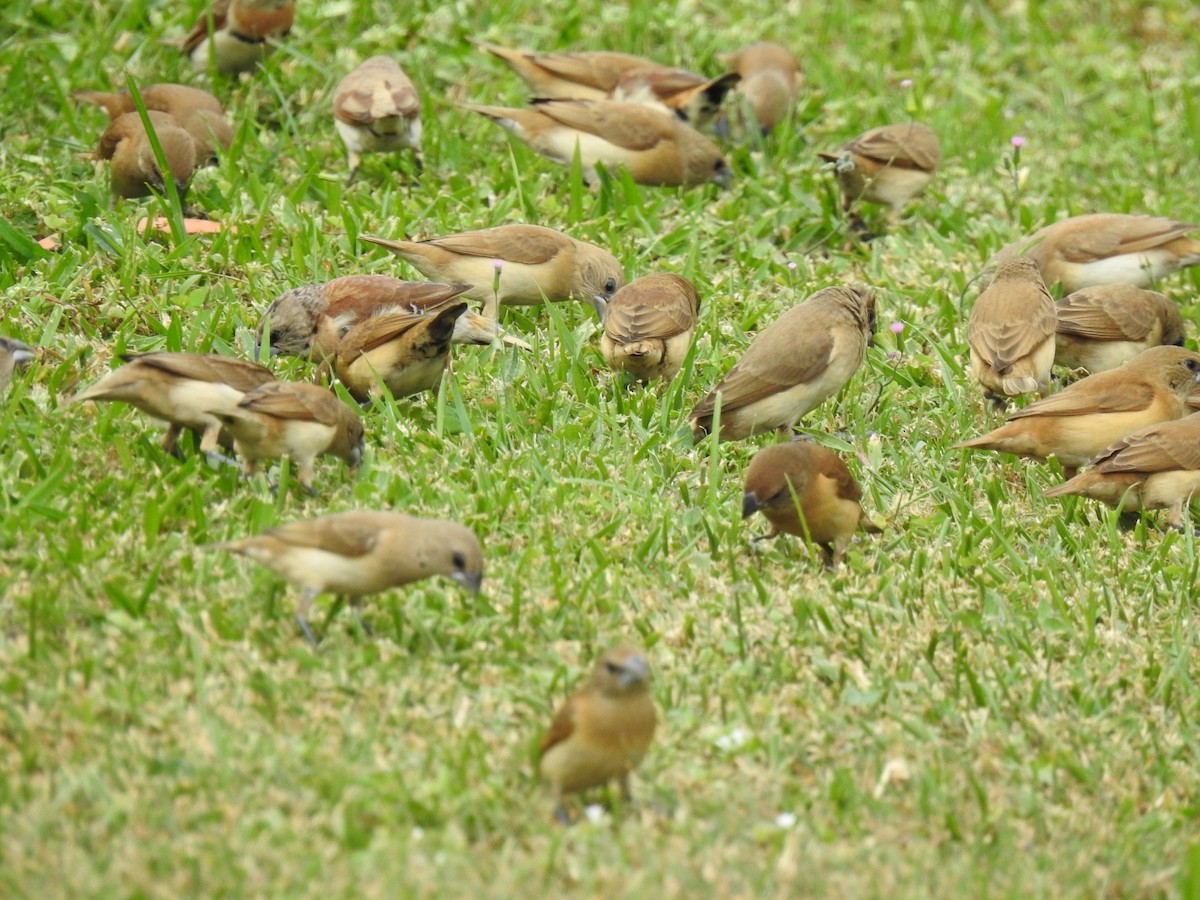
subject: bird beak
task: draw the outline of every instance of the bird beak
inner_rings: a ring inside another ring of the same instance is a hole
[[[730,168],[725,167],[716,172],[710,180],[714,183],[723,188],[728,188],[732,183],[734,177],[733,172]]]
[[[471,573],[463,571],[455,571],[449,576],[454,580],[460,584],[473,594],[477,593],[480,589],[483,575],[482,571]]]
[[[1197,372],[1196,376],[1195,377],[1195,383],[1200,384],[1200,372]]]
[[[756,494],[752,491],[743,494],[742,519],[746,518],[763,508]]]
[[[636,683],[649,681],[649,666],[645,658],[636,654],[629,657],[622,666],[622,673],[619,679],[620,687],[626,688]]]
[[[590,299],[592,305],[596,311],[601,325],[604,325],[607,314],[608,299],[602,295],[593,295]]]
[[[12,359],[15,366],[22,367],[26,365],[35,358],[35,355],[29,346],[22,344],[11,352]]]

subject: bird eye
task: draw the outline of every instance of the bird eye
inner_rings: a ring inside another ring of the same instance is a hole
[[[617,290],[617,284],[615,278],[609,278],[605,283],[605,295],[611,295]]]
[[[278,330],[271,330],[269,334],[269,341],[272,346],[278,344],[281,339],[282,332]]]
[[[455,568],[460,570],[465,569],[466,565],[465,556],[460,552],[455,552],[452,556],[452,562]]]
[[[621,673],[621,666],[611,661],[606,661],[605,666],[607,671],[611,674],[615,675]]]
[[[725,171],[727,168],[725,161],[722,159],[718,159],[714,164],[714,171],[718,173]]]
[[[1197,368],[1197,364],[1195,360],[1191,359],[1185,360],[1185,365],[1189,370],[1193,371]]]

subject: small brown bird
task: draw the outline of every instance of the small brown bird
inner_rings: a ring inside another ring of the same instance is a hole
[[[1169,527],[1182,528],[1185,508],[1200,491],[1200,414],[1191,414],[1183,418],[1153,425],[1134,432],[1103,450],[1092,462],[1090,468],[1066,482],[1045,492],[1046,497],[1079,495],[1100,501],[1125,513],[1167,508],[1166,521]]]
[[[235,449],[243,461],[243,474],[249,476],[255,472],[259,461],[289,456],[297,465],[297,481],[310,494],[317,494],[312,485],[315,460],[319,455],[330,454],[343,459],[353,471],[360,462],[365,445],[363,424],[357,413],[328,389],[313,384],[271,381],[245,394],[240,400],[211,406],[209,412],[217,418],[233,438]]]
[[[769,134],[777,124],[788,116],[794,108],[802,81],[798,62],[788,49],[777,43],[762,41],[743,48],[735,53],[720,57],[721,63],[740,75],[741,79],[736,88],[737,93],[746,99],[753,113],[758,127],[763,134]]]
[[[190,134],[195,145],[197,164],[207,164],[216,160],[218,151],[228,149],[233,139],[233,130],[218,99],[206,91],[181,84],[159,83],[144,86],[139,89],[145,107],[174,117],[182,128]],[[109,92],[90,90],[75,90],[70,95],[74,101],[104,108],[111,121],[126,113],[136,113],[136,105],[129,91]]]
[[[218,445],[230,442],[228,435],[222,436],[221,421],[209,411],[214,407],[225,403],[236,405],[247,393],[275,379],[268,369],[253,362],[211,354],[174,352],[158,352],[142,354],[123,354],[121,358],[126,364],[110,372],[94,385],[72,399],[71,406],[87,401],[118,401],[128,403],[146,414],[169,423],[162,445],[165,451],[174,454],[181,429],[187,428],[200,436],[200,450],[212,458],[219,458]]]
[[[596,181],[596,163],[612,169],[623,165],[633,180],[641,185],[662,186],[696,185],[711,182],[724,186],[732,180],[732,172],[718,148],[709,139],[674,116],[648,105],[608,100],[535,100],[530,109],[463,104],[463,108],[485,115],[522,140],[537,153],[554,162],[570,167],[577,151],[588,181]]]
[[[404,259],[427,278],[452,283],[464,283],[473,286],[463,296],[483,302],[485,317],[496,319],[499,305],[531,305],[601,296],[607,300],[625,283],[624,273],[618,260],[608,251],[551,229],[535,225],[513,224],[415,242],[360,235],[361,240],[384,247]]]
[[[209,545],[205,549],[221,549],[242,555],[268,567],[302,590],[295,618],[310,644],[317,645],[307,620],[314,599],[325,592],[347,597],[355,607],[363,597],[439,574],[447,575],[474,593],[479,590],[483,573],[483,552],[473,531],[456,522],[417,518],[393,512],[362,511],[337,513],[278,526],[258,536]]]
[[[1032,260],[1018,256],[1000,263],[991,282],[976,300],[969,317],[967,330],[971,373],[983,387],[985,396],[1002,407],[1005,398],[1035,391],[1048,392],[1054,358],[1056,318],[1055,305]]]
[[[501,59],[529,86],[535,97],[545,99],[618,100],[664,106],[695,128],[701,128],[716,114],[725,96],[738,81],[736,73],[727,73],[712,79],[625,53],[596,51],[539,54],[477,42],[478,46]]]
[[[1068,478],[1105,448],[1141,428],[1182,417],[1186,411],[1185,399],[1200,381],[1200,354],[1178,347],[1157,347],[1148,349],[1121,367],[1085,377],[1059,392],[1012,413],[1004,425],[979,438],[953,445],[957,447],[1005,452],[1044,460],[1055,455]]]
[[[33,349],[28,345],[16,339],[0,336],[0,392],[4,391],[10,383],[15,370],[28,364],[35,356]]]
[[[1045,227],[1031,237],[1008,245],[995,256],[997,260],[1019,253],[1035,260],[1047,285],[1061,283],[1066,294],[1100,284],[1126,284],[1143,288],[1183,268],[1200,264],[1200,242],[1189,237],[1189,233],[1200,227],[1163,217],[1119,214],[1092,214],[1072,217]]]
[[[649,665],[642,651],[622,646],[605,654],[597,661],[590,676],[557,711],[540,744],[540,772],[554,790],[556,818],[565,825],[571,822],[565,803],[566,795],[618,781],[623,800],[631,800],[630,777],[649,749],[657,724],[657,712],[649,690]]]
[[[428,312],[395,311],[381,313],[364,319],[352,328],[339,343],[335,361],[337,375],[355,399],[364,403],[384,387],[397,399],[428,390],[436,391],[448,362],[456,320],[467,310],[467,303],[451,303],[438,310]]]
[[[761,511],[771,524],[771,532],[753,541],[771,539],[783,533],[796,535],[817,545],[822,551],[826,567],[832,571],[840,566],[853,535],[860,526],[872,534],[881,530],[864,518],[860,502],[863,493],[838,454],[811,442],[794,440],[765,447],[754,456],[746,472],[742,509],[743,519]]]
[[[777,428],[784,430],[844,386],[859,367],[875,326],[875,292],[864,286],[824,288],[783,314],[752,341],[743,357],[690,413],[696,443],[712,430],[717,397],[721,399],[720,440],[736,440]]]
[[[678,373],[690,347],[695,328],[700,301],[694,286],[686,279],[674,274],[656,273],[639,278],[623,287],[607,302],[597,298],[593,301],[604,328],[600,344],[602,355],[615,372],[626,372],[645,383],[658,378],[668,382]]]
[[[385,312],[406,311],[416,314],[429,313],[469,290],[471,285],[405,281],[382,275],[357,275],[338,278],[321,284],[305,285],[287,291],[272,302],[260,322],[258,340],[261,345],[266,331],[272,353],[307,358],[320,362],[333,357],[342,338],[363,319]],[[495,321],[467,312],[456,319],[452,343],[486,345],[499,339],[528,350],[531,346],[518,339],[499,334]]]
[[[873,128],[853,139],[836,153],[819,153],[820,158],[832,163],[844,195],[844,207],[848,211],[860,200],[889,206],[893,218],[898,216],[903,207],[929,185],[943,160],[937,136],[926,126],[915,121]]]
[[[294,18],[294,0],[216,0],[211,7],[211,14],[202,15],[181,44],[182,52],[188,56],[196,70],[207,70],[212,62],[219,74],[232,75],[254,70],[275,48],[275,44],[290,33]]]
[[[112,121],[102,136],[95,154],[95,159],[110,160],[110,176],[111,190],[115,198],[136,198],[150,195],[152,191],[162,194],[166,192],[166,184],[139,113],[122,114]],[[148,109],[148,114],[174,182],[181,199],[186,192],[189,181],[199,162],[194,139],[172,115]]]
[[[377,56],[368,59],[342,79],[335,91],[333,102],[335,125],[347,148],[350,166],[349,180],[353,180],[361,164],[361,154],[375,152],[393,152],[412,148],[417,168],[422,168],[420,101],[412,81],[391,57]]]
[[[1057,301],[1056,364],[1075,369],[1083,369],[1092,374],[1118,367],[1152,346],[1169,345],[1182,346],[1184,341],[1184,325],[1178,306],[1162,294],[1126,285],[1100,285],[1078,290]]]

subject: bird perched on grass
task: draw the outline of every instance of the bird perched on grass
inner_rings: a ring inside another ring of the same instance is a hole
[[[757,126],[762,134],[769,134],[778,123],[790,115],[796,103],[801,82],[800,68],[798,62],[789,50],[778,43],[762,41],[747,46],[732,54],[720,57],[721,63],[741,76],[735,93],[745,99],[754,116]]]
[[[1042,228],[1032,236],[1009,245],[997,253],[996,260],[1015,255],[1024,255],[1036,261],[1046,285],[1061,284],[1066,294],[1101,284],[1126,284],[1138,287],[1148,287],[1158,280],[1183,268],[1200,264],[1200,242],[1188,236],[1197,226],[1164,217],[1120,214],[1092,214],[1071,217]]]
[[[165,174],[161,169],[140,114],[135,112],[121,115],[112,121],[102,136],[95,154],[96,159],[110,161],[110,187],[114,198],[138,198],[155,193],[166,194]],[[150,110],[147,114],[158,140],[171,177],[181,199],[185,194],[191,177],[200,161],[193,138],[174,117],[165,113]]]
[[[338,344],[335,360],[335,372],[355,399],[364,402],[384,388],[396,399],[428,390],[437,390],[448,362],[456,321],[467,311],[467,304],[450,301],[439,309],[426,312],[397,311],[385,312],[364,319],[350,329]]]
[[[880,529],[864,517],[860,502],[863,492],[837,453],[809,441],[794,440],[765,447],[754,456],[746,472],[742,506],[743,519],[761,511],[771,524],[771,532],[753,541],[770,539],[784,533],[798,536],[817,545],[821,549],[826,567],[832,571],[840,566],[852,537],[859,527],[871,533],[879,533]]]
[[[614,371],[628,373],[644,383],[659,378],[668,382],[678,373],[688,352],[695,329],[700,300],[694,286],[686,279],[674,274],[654,273],[637,279],[621,288],[609,301],[593,299],[603,327],[600,346],[604,359]]]
[[[621,646],[604,654],[596,663],[589,677],[557,711],[540,744],[540,772],[554,791],[556,818],[565,825],[571,822],[565,801],[566,795],[617,782],[624,800],[631,800],[630,776],[646,754],[653,738],[657,723],[657,712],[649,690],[650,667],[642,651]]]
[[[959,443],[953,447],[998,451],[1045,460],[1054,455],[1062,465],[1067,478],[1072,478],[1077,470],[1111,444],[1141,428],[1182,417],[1186,411],[1186,398],[1200,381],[1200,354],[1178,347],[1156,347],[1147,350],[1119,368],[1091,375],[1010,415],[1006,424],[981,437]]]
[[[1116,368],[1150,347],[1164,345],[1183,346],[1185,333],[1183,319],[1176,304],[1162,294],[1126,285],[1097,285],[1077,290],[1056,302],[1057,317],[1055,363],[1074,369],[1083,369],[1092,374]]]
[[[1097,500],[1126,513],[1167,508],[1166,522],[1168,526],[1178,528],[1183,526],[1185,509],[1200,492],[1200,414],[1194,413],[1181,418],[1139,429],[1104,449],[1092,460],[1089,468],[1064,483],[1046,491],[1047,498],[1077,495]]]
[[[276,43],[289,34],[294,20],[294,0],[216,0],[209,11],[202,15],[182,42],[181,49],[196,70],[205,71],[213,63],[217,72],[224,75],[235,75],[256,69],[266,57],[274,51]]]
[[[832,163],[844,196],[844,207],[849,212],[859,200],[889,206],[891,218],[896,219],[904,207],[930,184],[942,160],[940,145],[934,132],[922,123],[908,122],[870,129],[847,143],[838,152],[818,154],[823,159]]]
[[[384,312],[403,311],[428,314],[470,290],[471,285],[406,281],[382,275],[352,275],[319,284],[303,285],[285,292],[275,299],[264,314],[259,326],[258,341],[268,340],[272,353],[307,358],[320,362],[333,357],[342,338],[356,325],[367,318]],[[499,333],[496,321],[467,311],[456,319],[451,343],[487,345],[499,339],[528,350],[530,346],[524,341]]]
[[[231,441],[228,435],[222,435],[222,422],[210,411],[215,407],[226,404],[236,405],[246,394],[274,380],[274,375],[263,366],[244,360],[212,354],[173,352],[157,352],[144,354],[126,353],[121,358],[126,364],[110,372],[94,385],[71,399],[71,406],[90,401],[102,402],[116,401],[128,403],[147,414],[170,424],[161,444],[166,452],[176,454],[179,434],[186,428],[200,436],[200,450],[213,459],[221,459],[217,448],[224,442],[227,446]]]
[[[342,79],[334,92],[333,109],[335,125],[347,149],[350,167],[349,181],[353,180],[359,168],[362,153],[389,152],[412,149],[417,169],[422,168],[420,101],[413,83],[395,60],[386,56],[376,56],[368,59]]]
[[[622,165],[636,183],[653,186],[678,186],[714,183],[725,186],[732,180],[732,172],[718,147],[711,140],[670,114],[649,106],[610,100],[535,100],[529,109],[463,104],[463,108],[485,115],[522,140],[543,157],[569,167],[578,153],[586,181],[595,182],[597,163],[611,170]]]
[[[0,336],[0,392],[4,391],[10,383],[15,370],[28,364],[35,356],[33,349],[25,343],[17,339]]]
[[[185,85],[169,83],[156,83],[140,87],[139,92],[146,109],[164,113],[173,117],[182,128],[192,136],[198,165],[205,165],[215,161],[219,151],[228,149],[233,139],[233,131],[220,101],[209,92]],[[103,108],[111,120],[128,113],[136,113],[136,105],[129,91],[111,92],[91,90],[76,90],[69,95],[77,102]]]
[[[1001,407],[1006,398],[1036,391],[1044,393],[1048,391],[1055,354],[1056,316],[1055,305],[1032,260],[1018,256],[1000,263],[991,282],[976,300],[969,317],[967,333],[970,350],[970,370],[983,387],[985,396]]]
[[[537,305],[541,303],[611,297],[626,281],[620,264],[611,253],[595,245],[575,239],[552,229],[534,225],[514,224],[419,241],[393,240],[361,234],[362,241],[384,247],[402,258],[427,278],[450,283],[464,283],[472,286],[463,296],[484,302],[484,316],[495,320],[499,305]]]
[[[356,411],[327,389],[313,384],[272,381],[246,393],[240,400],[212,406],[209,412],[217,418],[233,438],[235,449],[243,461],[243,475],[248,476],[255,472],[260,461],[290,457],[297,465],[296,479],[308,494],[317,494],[312,485],[316,458],[327,453],[346,461],[352,471],[359,465],[365,445],[363,424]]]
[[[417,518],[399,513],[379,511],[359,511],[338,513],[281,525],[257,536],[208,545],[206,549],[224,550],[243,555],[269,568],[302,590],[295,617],[306,639],[314,646],[318,644],[307,621],[313,601],[324,592],[348,598],[355,607],[363,597],[439,574],[447,575],[474,593],[479,590],[483,573],[483,554],[476,535],[464,525],[450,521]]]
[[[720,400],[720,440],[735,440],[774,429],[786,429],[834,393],[840,390],[860,367],[875,326],[875,293],[865,286],[824,288],[787,311],[754,339],[741,358],[690,414],[694,439],[698,442],[713,429],[718,396]]]

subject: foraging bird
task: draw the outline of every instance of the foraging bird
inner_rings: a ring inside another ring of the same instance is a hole
[[[185,427],[200,436],[200,450],[212,459],[219,458],[218,446],[231,440],[228,435],[222,436],[222,422],[209,411],[220,404],[236,404],[249,392],[275,380],[273,374],[263,366],[244,360],[212,354],[173,352],[156,352],[141,354],[127,353],[120,357],[126,364],[110,372],[94,385],[71,399],[71,406],[87,401],[116,401],[128,403],[147,414],[170,424],[161,444],[166,452],[176,454],[179,434]]]
[[[1056,315],[1054,302],[1046,288],[1033,261],[1021,256],[1000,263],[991,282],[976,300],[969,317],[967,333],[970,352],[970,371],[983,387],[985,396],[1000,407],[1006,398],[1036,391],[1047,393],[1055,354]]]
[[[333,102],[335,125],[347,149],[350,167],[349,181],[353,181],[361,162],[361,153],[392,152],[412,148],[417,168],[422,169],[420,101],[412,81],[391,57],[375,56],[368,59],[342,79],[335,91]]]
[[[1044,460],[1054,455],[1062,465],[1067,478],[1111,444],[1141,428],[1182,417],[1186,411],[1186,398],[1200,381],[1200,354],[1178,347],[1157,347],[1146,350],[1119,368],[1090,375],[1053,394],[1009,415],[1007,423],[984,436],[952,446],[1010,453]]]
[[[365,402],[383,386],[397,399],[428,390],[436,391],[448,362],[451,344],[456,322],[467,310],[467,304],[451,302],[436,311],[425,312],[399,311],[384,312],[365,318],[349,330],[339,343],[335,358],[335,371],[356,401]]]
[[[264,314],[258,329],[258,343],[266,336],[273,354],[306,358],[320,362],[333,357],[340,341],[352,327],[368,317],[391,311],[407,311],[417,314],[428,314],[469,290],[471,285],[405,281],[382,275],[355,275],[291,289],[275,299]],[[527,350],[532,349],[525,341],[499,333],[496,321],[468,312],[456,318],[451,343],[487,345],[498,339]]]
[[[798,62],[788,49],[777,43],[761,41],[743,48],[735,53],[720,57],[721,63],[741,76],[735,92],[746,99],[762,134],[769,134],[777,124],[789,115],[796,103],[802,79]]]
[[[420,241],[398,241],[361,234],[361,240],[384,247],[410,263],[425,277],[450,283],[464,283],[472,286],[463,296],[484,302],[484,316],[495,320],[499,305],[529,305],[601,296],[607,300],[625,283],[624,272],[615,257],[606,250],[542,226],[514,224]]]
[[[1101,284],[1124,284],[1146,288],[1154,282],[1183,268],[1200,264],[1200,242],[1187,236],[1199,226],[1156,216],[1117,214],[1091,214],[1072,217],[1047,226],[1030,237],[1009,245],[996,254],[996,260],[1019,254],[1035,260],[1047,285],[1061,284],[1066,293]]]
[[[134,112],[121,115],[112,121],[100,139],[94,158],[110,160],[110,187],[115,198],[137,198],[150,195],[152,191],[162,194],[166,192],[166,184],[148,135],[139,114]],[[194,139],[172,115],[148,109],[148,116],[159,142],[172,179],[181,198],[186,192],[189,181],[199,162]]]
[[[1200,491],[1200,414],[1194,413],[1180,419],[1159,423],[1136,431],[1107,447],[1091,461],[1091,466],[1068,481],[1044,492],[1047,497],[1076,495],[1098,500],[1125,513],[1167,508],[1166,523],[1171,527],[1182,528],[1185,508]]]
[[[483,576],[483,554],[477,538],[471,530],[457,522],[417,518],[398,513],[379,511],[359,511],[338,513],[281,525],[256,536],[206,546],[243,555],[275,571],[303,591],[297,604],[296,620],[311,645],[318,645],[307,621],[314,599],[325,592],[349,598],[355,607],[363,597],[439,574],[447,575],[473,593],[478,592]]]
[[[228,149],[233,139],[233,130],[218,99],[207,91],[181,84],[160,83],[143,86],[139,90],[145,109],[165,113],[175,118],[180,126],[191,135],[194,143],[197,165],[204,165],[215,161],[218,151]],[[90,90],[75,90],[70,95],[74,101],[104,108],[111,121],[126,113],[136,113],[136,105],[129,91],[109,92]]]
[[[589,677],[557,711],[540,744],[540,773],[554,791],[556,818],[564,824],[571,824],[565,802],[566,795],[618,781],[623,800],[631,800],[630,775],[647,753],[657,725],[657,712],[649,690],[649,665],[642,651],[623,646],[606,653],[597,661]]]
[[[0,336],[0,392],[4,391],[10,383],[15,370],[26,365],[36,357],[32,347],[17,339]]]
[[[217,71],[224,75],[234,75],[256,69],[262,61],[274,51],[276,42],[289,34],[294,20],[294,0],[216,0],[211,7],[211,14],[203,14],[182,42],[181,49],[196,70],[203,71],[213,62]]]
[[[609,100],[534,100],[530,109],[463,104],[463,108],[485,115],[526,143],[540,156],[569,167],[578,151],[586,181],[595,182],[597,163],[609,169],[624,166],[635,183],[653,186],[683,186],[712,182],[724,186],[732,180],[732,172],[719,149],[709,139],[674,116],[645,105]]]
[[[784,313],[753,340],[741,359],[690,413],[694,439],[698,442],[712,430],[717,400],[720,396],[720,440],[736,440],[777,428],[788,429],[800,418],[843,387],[860,366],[875,325],[875,291],[864,286],[824,288]]]
[[[312,485],[315,461],[318,456],[330,454],[345,460],[352,471],[359,465],[365,445],[364,426],[356,411],[326,388],[313,384],[272,381],[248,392],[238,401],[214,405],[210,410],[232,436],[235,449],[243,461],[243,475],[248,476],[255,472],[259,461],[289,456],[297,465],[296,479],[308,494],[317,494]]]
[[[529,86],[535,97],[544,99],[617,100],[665,107],[696,129],[705,126],[715,115],[726,95],[739,81],[736,73],[727,73],[712,79],[625,53],[597,51],[540,54],[476,42],[478,46],[502,60]]]
[[[742,519],[761,511],[771,524],[771,532],[752,541],[771,539],[783,533],[796,535],[815,544],[821,549],[826,567],[831,570],[837,569],[843,560],[852,537],[860,525],[868,532],[879,533],[880,529],[863,517],[861,505],[862,491],[837,453],[809,441],[794,440],[764,447],[753,458],[746,472],[742,506]]]
[[[834,169],[844,195],[844,208],[849,211],[858,200],[889,206],[893,217],[898,216],[903,207],[929,185],[943,160],[937,136],[926,126],[915,121],[870,129],[844,145],[839,152],[818,154],[823,159],[834,164]]]
[[[609,301],[593,300],[604,329],[600,343],[602,355],[614,371],[626,372],[644,382],[659,378],[668,382],[678,373],[690,347],[695,328],[700,301],[694,286],[686,279],[674,274],[656,273],[639,278],[621,288]]]
[[[1057,319],[1055,363],[1059,365],[1094,373],[1116,368],[1150,347],[1164,345],[1182,346],[1185,334],[1183,320],[1177,305],[1162,294],[1126,285],[1115,284],[1082,288],[1056,302]]]

